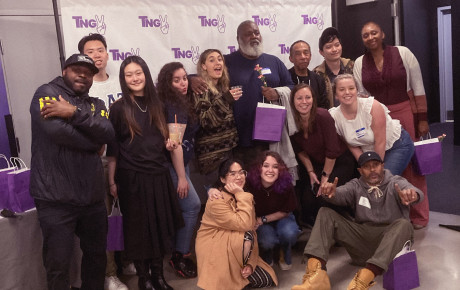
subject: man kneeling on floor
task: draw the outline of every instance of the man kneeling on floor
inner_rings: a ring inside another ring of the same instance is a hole
[[[306,273],[303,277],[303,284],[293,286],[292,290],[309,289],[316,290],[331,289],[330,283],[326,270],[326,263],[329,257],[329,250],[337,242],[344,246],[354,263],[365,267],[360,269],[349,284],[347,289],[368,289],[375,284],[374,277],[383,273],[406,242],[413,239],[413,228],[409,219],[409,204],[420,202],[423,198],[423,192],[412,185],[402,177],[392,175],[390,171],[384,169],[384,164],[380,156],[374,152],[365,152],[358,159],[360,178],[354,179],[342,186],[336,187],[338,179],[336,178],[333,183],[323,183],[320,194],[333,204],[352,207],[356,216],[354,221],[345,218],[330,208],[321,208],[316,219],[310,238],[305,248],[304,253],[308,258]]]

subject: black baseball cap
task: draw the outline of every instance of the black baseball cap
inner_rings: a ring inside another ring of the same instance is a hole
[[[319,39],[319,49],[322,51],[325,44],[333,40],[336,37],[341,43],[340,36],[340,35],[337,29],[333,27],[327,27],[322,33]]]
[[[372,151],[370,151],[362,153],[358,160],[359,167],[361,167],[367,162],[371,160],[375,160],[380,162],[383,163],[383,162],[380,156],[376,152]]]
[[[91,71],[95,74],[99,73],[99,69],[95,66],[94,62],[88,55],[84,54],[74,54],[68,58],[65,63],[64,68],[64,69],[71,65],[84,65],[91,69]]]

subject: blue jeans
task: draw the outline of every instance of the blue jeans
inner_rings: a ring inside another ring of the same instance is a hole
[[[399,139],[395,141],[391,149],[385,151],[384,168],[389,170],[394,175],[401,175],[409,163],[415,150],[413,142],[409,135],[407,131],[401,128],[401,135]]]
[[[289,265],[292,264],[291,253],[292,247],[296,242],[300,231],[294,216],[291,212],[288,216],[280,220],[261,225],[257,228],[258,244],[263,253],[261,256],[267,264],[272,264],[273,255],[272,250],[279,243],[284,253],[285,262]]]
[[[189,254],[191,241],[194,233],[195,227],[201,206],[201,202],[195,189],[189,177],[190,173],[189,166],[185,166],[186,177],[189,187],[188,196],[182,199],[178,198],[179,204],[181,208],[185,226],[176,232],[176,241],[175,246],[177,251],[183,254]],[[172,164],[168,164],[170,174],[176,190],[178,183],[178,178],[174,168]]]

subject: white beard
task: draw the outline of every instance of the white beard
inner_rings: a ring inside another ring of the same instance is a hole
[[[251,46],[251,44],[250,43],[246,44],[245,45],[242,41],[238,40],[239,47],[242,52],[247,55],[253,57],[257,58],[258,57],[263,53],[263,44],[262,40],[258,45]]]

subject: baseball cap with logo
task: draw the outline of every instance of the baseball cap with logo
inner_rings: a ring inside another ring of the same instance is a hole
[[[380,162],[383,163],[382,159],[381,158],[378,153],[371,151],[366,152],[362,153],[358,160],[359,167],[361,167],[367,162],[371,160],[375,160]]]
[[[64,68],[64,69],[71,65],[84,65],[88,67],[95,74],[99,72],[99,69],[95,66],[94,62],[88,55],[84,54],[74,54],[68,58],[65,63]]]

